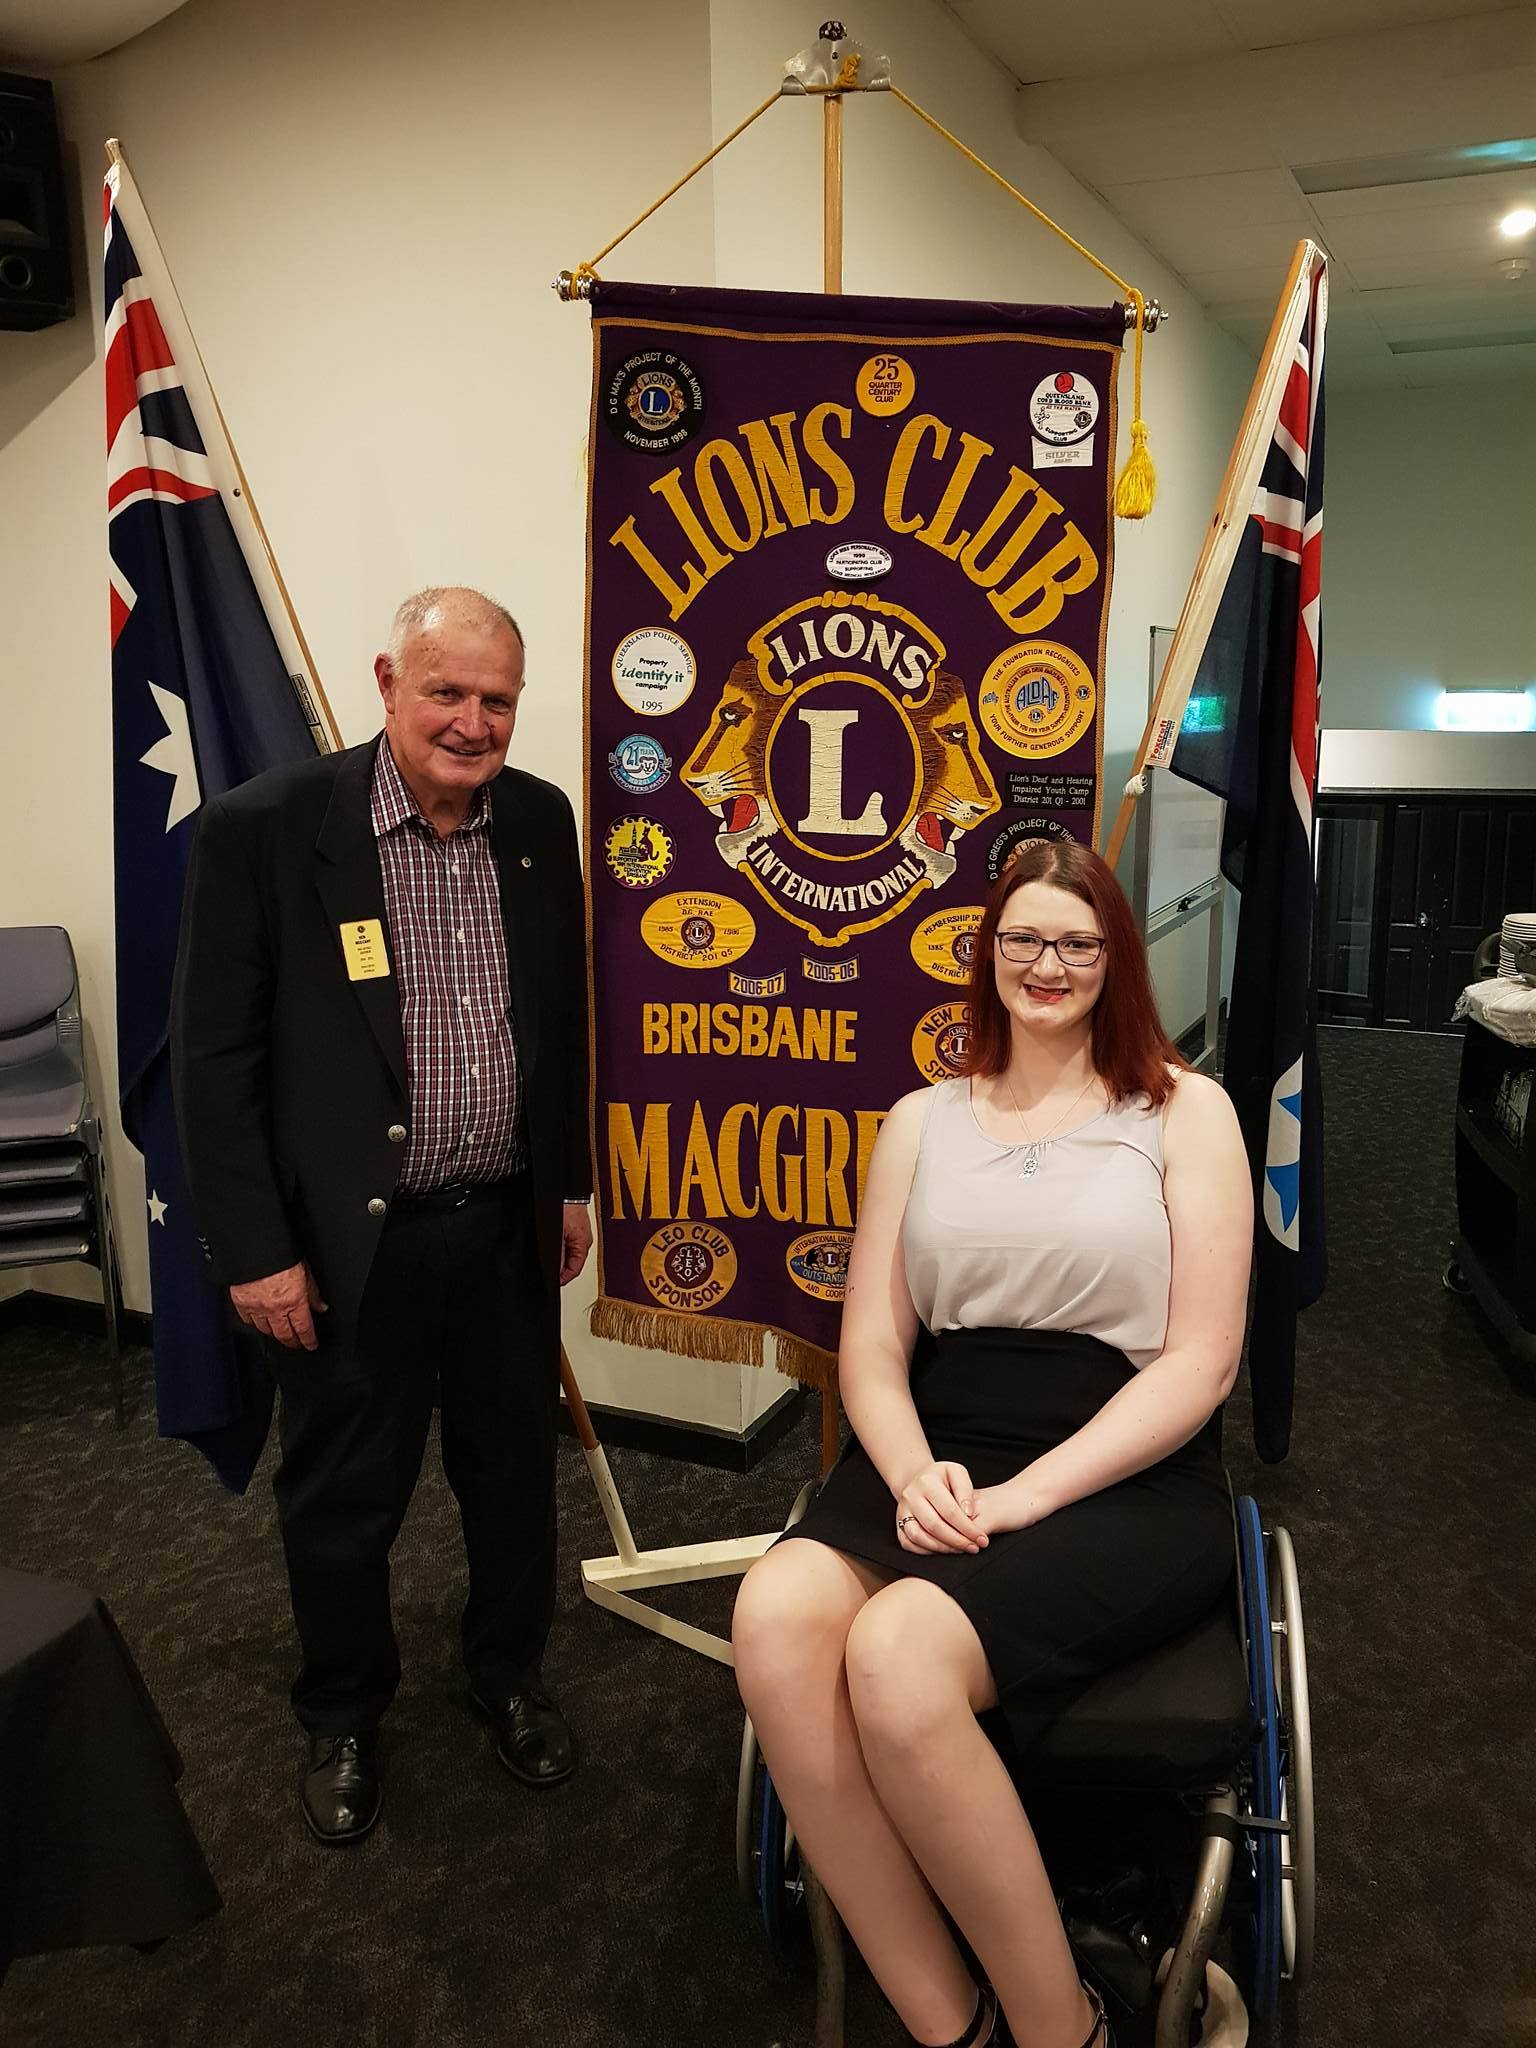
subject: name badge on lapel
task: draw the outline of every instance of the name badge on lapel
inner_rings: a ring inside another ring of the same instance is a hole
[[[339,930],[349,978],[353,981],[388,977],[391,971],[381,921],[376,918],[341,924]]]

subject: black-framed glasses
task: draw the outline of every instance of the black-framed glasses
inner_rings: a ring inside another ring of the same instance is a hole
[[[1098,935],[1070,934],[1051,941],[1029,928],[997,932],[997,944],[1005,960],[1013,964],[1028,965],[1037,961],[1048,946],[1055,952],[1059,963],[1067,967],[1091,968],[1097,964],[1107,942]]]

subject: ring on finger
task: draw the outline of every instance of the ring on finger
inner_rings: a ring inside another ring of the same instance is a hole
[[[914,1514],[908,1513],[897,1518],[896,1526],[898,1533],[902,1532],[910,1522],[915,1519]]]

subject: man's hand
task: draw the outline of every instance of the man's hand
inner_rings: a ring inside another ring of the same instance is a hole
[[[324,1313],[326,1306],[306,1263],[302,1262],[261,1280],[231,1286],[229,1292],[235,1310],[244,1323],[289,1348],[318,1349],[318,1341],[311,1312]]]
[[[564,1287],[582,1271],[593,1242],[592,1226],[585,1203],[565,1202],[562,1214],[562,1256],[558,1283]]]

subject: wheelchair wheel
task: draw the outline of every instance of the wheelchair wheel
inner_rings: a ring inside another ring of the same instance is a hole
[[[1270,1588],[1274,1639],[1283,1648],[1277,1669],[1282,1743],[1283,1815],[1289,1825],[1282,1872],[1282,1966],[1285,1977],[1297,1987],[1310,1976],[1315,1930],[1315,1848],[1311,1727],[1304,1624],[1294,1545],[1286,1528],[1275,1527],[1270,1538]]]
[[[1245,1774],[1243,1806],[1245,1815],[1259,1821],[1277,1821],[1283,1817],[1279,1700],[1276,1692],[1273,1639],[1263,1529],[1256,1502],[1246,1495],[1237,1501],[1244,1621],[1249,1684],[1256,1725]],[[1269,2021],[1277,2010],[1282,1961],[1282,1835],[1271,1827],[1254,1827],[1249,1838],[1251,1895],[1237,1944],[1249,1983],[1243,1987],[1249,2008],[1261,2020]]]
[[[745,1716],[738,1774],[735,1834],[735,1863],[738,1892],[747,1903],[758,1905],[772,1941],[781,1939],[785,1905],[798,1903],[803,1894],[791,1829],[761,1757],[750,1716]],[[786,1531],[799,1523],[821,1482],[818,1476],[802,1486],[785,1523]]]
[[[794,1834],[767,1769],[759,1757],[755,1768],[751,1809],[746,1896],[756,1906],[769,1939],[775,1948],[784,1947],[805,1897]]]

